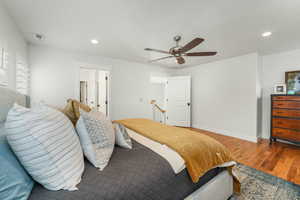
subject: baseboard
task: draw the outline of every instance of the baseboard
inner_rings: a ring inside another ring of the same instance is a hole
[[[192,127],[194,128],[210,131],[221,135],[228,136],[244,140],[247,140],[248,141],[257,143],[257,137],[241,136],[239,134],[224,130],[219,129],[211,128],[200,126],[196,124],[193,124]]]

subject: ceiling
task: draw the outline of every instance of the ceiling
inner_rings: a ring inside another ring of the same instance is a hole
[[[150,59],[158,58],[165,55],[143,51],[145,47],[167,50],[174,44],[173,37],[180,34],[183,38],[182,45],[197,37],[205,38],[205,42],[194,49],[194,51],[218,51],[218,55],[214,57],[187,58],[185,66],[190,66],[254,52],[258,52],[263,55],[283,51],[300,48],[300,1],[296,0],[175,0],[51,0],[2,0],[29,42],[57,47],[68,50],[76,51],[88,54],[105,56],[145,63]],[[178,67],[174,59],[154,63],[154,64],[170,67]],[[31,33],[40,33],[46,36],[44,41],[38,41],[33,38]],[[261,33],[265,31],[272,31],[273,35],[268,38],[262,38]],[[99,40],[99,45],[92,45],[89,40],[95,38]]]

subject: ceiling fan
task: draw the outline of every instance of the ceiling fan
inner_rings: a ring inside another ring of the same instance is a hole
[[[160,50],[156,49],[149,48],[145,48],[146,51],[151,51],[160,53],[169,54],[169,56],[164,57],[148,61],[150,62],[154,62],[159,61],[165,59],[172,58],[176,58],[178,64],[183,64],[186,62],[185,61],[184,57],[197,56],[213,56],[217,54],[217,52],[192,52],[188,53],[188,51],[194,48],[204,41],[204,39],[200,38],[196,38],[184,46],[180,46],[179,43],[181,39],[181,36],[175,36],[174,39],[175,43],[176,41],[176,46],[173,47],[169,49],[169,51]]]

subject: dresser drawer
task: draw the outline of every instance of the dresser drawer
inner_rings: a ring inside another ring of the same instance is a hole
[[[300,102],[294,101],[273,101],[273,108],[281,108],[296,109],[300,109]]]
[[[296,119],[292,119],[278,118],[273,118],[272,120],[272,124],[274,128],[284,128],[298,130],[300,131],[300,120]]]
[[[300,118],[300,110],[296,110],[280,109],[273,109],[272,114],[274,116],[281,117],[285,117]]]
[[[272,133],[273,137],[279,138],[286,139],[294,141],[297,140],[295,141],[300,141],[300,132],[292,130],[283,129],[277,128],[273,128],[273,132]]]
[[[273,100],[277,100],[275,101],[282,100],[287,100],[300,101],[300,96],[273,96]]]

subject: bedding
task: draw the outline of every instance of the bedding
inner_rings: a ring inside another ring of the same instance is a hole
[[[84,167],[83,155],[79,140],[73,126],[66,116],[56,110],[43,105],[40,105],[30,109],[15,104],[10,110],[7,116],[7,120],[5,125],[7,132],[7,139],[11,147],[22,164],[27,171],[33,178],[35,180],[40,183],[46,188],[50,190],[58,190],[62,189],[67,190],[77,190],[76,185],[80,182]]]
[[[186,129],[170,126],[165,125],[151,120],[145,119],[125,119],[115,121],[122,124],[128,128],[135,131],[140,134],[150,139],[162,144],[166,145],[177,152],[184,160],[188,171],[191,178],[194,183],[198,182],[200,177],[204,175],[208,171],[214,168],[227,162],[233,161],[230,152],[221,144],[212,138],[202,134]],[[234,176],[235,182],[235,190],[238,192],[240,188],[240,185],[237,179]],[[227,168],[231,173],[231,166]]]
[[[128,132],[124,126],[120,124],[116,123],[113,124],[114,127],[116,139],[116,144],[120,146],[121,147],[125,148],[132,149],[132,144],[131,139],[128,133]]]
[[[181,172],[181,171],[185,169],[185,162],[179,154],[168,147],[152,140],[142,135],[137,133],[134,131],[127,128],[126,127],[128,134],[129,132],[130,137],[139,143],[147,147],[162,157],[169,163],[173,170],[175,174],[177,174]]]
[[[178,153],[167,146],[154,141],[144,136],[139,134],[134,131],[127,128],[126,129],[130,136],[132,138],[141,144],[147,147],[161,156],[166,159],[174,171],[175,175],[176,174],[180,172],[184,169],[186,168],[185,163],[183,159]],[[216,167],[228,167],[236,165],[236,161],[232,161],[224,163]]]
[[[186,169],[185,169],[176,175],[166,160],[148,148],[140,144],[132,139],[133,147],[131,150],[116,146],[114,152],[108,165],[103,171],[99,171],[87,161],[85,163],[85,171],[82,178],[82,182],[78,186],[79,190],[71,192],[63,191],[49,191],[37,184],[34,188],[30,197],[29,200],[105,200],[155,200],[159,199],[164,200],[182,200],[198,189],[213,178],[222,172],[223,172],[224,168],[218,168],[211,170],[204,175],[197,183],[193,183],[190,179]]]
[[[109,162],[111,156],[115,145],[115,134],[112,123],[103,113],[93,110],[89,112],[85,112],[84,110],[80,109],[80,117],[76,125],[76,129],[80,139],[84,154],[91,163],[96,167],[102,170],[106,167]]]
[[[232,180],[227,171],[224,171],[224,168],[216,168],[209,171],[203,175],[197,183],[193,183],[190,178],[186,169],[183,169],[176,175],[164,157],[152,150],[132,139],[132,149],[127,149],[116,146],[112,155],[110,162],[104,170],[100,171],[93,166],[89,161],[85,160],[85,170],[82,177],[82,181],[77,185],[79,189],[71,192],[66,190],[52,191],[46,189],[36,182],[28,200],[97,200],[101,199],[110,200],[126,199],[135,200],[151,200],[155,199],[172,200],[181,200],[188,196],[195,191],[205,190],[206,186],[211,184],[213,180],[222,181],[225,189],[225,184],[229,185]],[[28,105],[28,99],[24,96],[18,94],[16,98],[15,92],[6,90],[1,88],[1,93],[6,95],[0,95],[0,119],[6,119],[7,112],[16,101],[21,100],[23,105]],[[228,179],[226,180],[218,178],[226,172]],[[19,199],[16,193],[12,195]],[[228,189],[229,194],[233,189]],[[219,187],[211,186],[215,189]],[[213,195],[218,195],[214,193]]]
[[[34,184],[34,182],[19,162],[10,148],[6,140],[6,131],[4,127],[4,123],[0,123],[0,200],[12,200],[16,199],[21,200],[27,200],[30,194]]]

